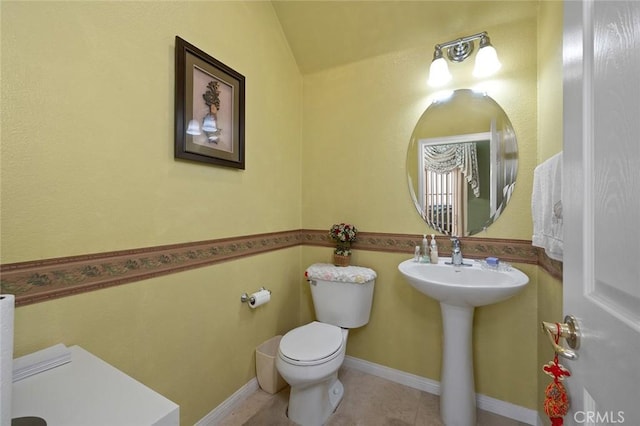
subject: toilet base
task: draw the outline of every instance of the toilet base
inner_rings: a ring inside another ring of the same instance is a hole
[[[325,380],[311,386],[301,387],[292,387],[290,393],[288,412],[289,419],[300,425],[307,426],[322,426],[335,410],[342,399],[344,394],[344,387],[337,377],[337,371]]]

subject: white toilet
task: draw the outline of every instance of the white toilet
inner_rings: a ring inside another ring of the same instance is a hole
[[[302,426],[318,426],[323,425],[342,399],[344,392],[342,383],[338,380],[337,373],[344,360],[348,333],[348,329],[360,327],[368,323],[371,310],[376,273],[371,269],[357,266],[339,267],[328,264],[314,264],[306,270],[305,275],[310,285],[317,320],[292,330],[283,336],[280,342],[276,366],[279,373],[291,387],[288,409],[288,418]]]

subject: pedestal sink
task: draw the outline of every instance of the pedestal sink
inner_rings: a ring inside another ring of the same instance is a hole
[[[438,264],[429,264],[417,263],[412,259],[400,263],[398,268],[408,283],[422,293],[439,301],[442,313],[444,342],[442,371],[441,376],[440,409],[443,422],[448,426],[476,426],[476,410],[472,350],[472,327],[474,308],[503,301],[515,295],[525,287],[529,280],[524,273],[512,267],[493,267],[485,266],[480,262],[464,260],[470,266],[453,266],[445,263],[451,262],[451,258],[440,258]]]

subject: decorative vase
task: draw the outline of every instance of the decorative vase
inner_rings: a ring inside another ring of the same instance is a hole
[[[349,266],[350,262],[350,255],[341,255],[333,253],[333,262],[335,266],[339,266],[344,267]]]

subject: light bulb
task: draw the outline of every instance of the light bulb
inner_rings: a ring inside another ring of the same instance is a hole
[[[434,59],[430,67],[428,83],[430,86],[437,87],[442,86],[451,80],[452,77],[448,69],[448,66],[445,59],[440,55],[440,57]]]
[[[479,78],[490,76],[496,72],[501,68],[501,64],[498,59],[496,50],[492,45],[487,43],[487,44],[481,47],[477,53],[473,75]]]

